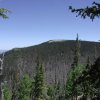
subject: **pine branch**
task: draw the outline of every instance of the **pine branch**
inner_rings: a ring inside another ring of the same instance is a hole
[[[8,18],[7,13],[10,12],[9,10],[4,8],[0,8],[0,17],[4,18],[4,19]]]
[[[88,17],[93,21],[96,17],[99,18],[100,16],[100,4],[95,2],[93,2],[91,7],[86,6],[88,7],[84,8],[76,9],[71,7],[73,6],[69,6],[69,8],[73,14],[74,12],[77,13],[76,17],[81,16],[81,18],[86,19],[84,18]]]

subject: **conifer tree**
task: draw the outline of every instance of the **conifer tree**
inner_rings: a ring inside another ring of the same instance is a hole
[[[74,83],[78,76],[79,76],[83,69],[82,68],[84,67],[79,64],[80,52],[80,43],[79,38],[77,33],[77,36],[75,44],[74,54],[72,66],[72,69],[71,69],[67,78],[66,87],[65,94],[65,98],[69,100],[72,99],[73,100],[73,98],[77,98],[78,92],[77,91],[79,90],[79,86],[78,88]]]
[[[47,95],[49,96],[49,100],[55,100],[55,86],[53,85],[49,86],[48,85]]]
[[[25,75],[22,80],[21,80],[19,84],[17,93],[18,99],[19,100],[30,100],[30,94],[31,90],[32,82],[28,75]]]
[[[78,76],[74,82],[75,85],[76,83],[76,86],[80,86],[80,91],[82,96],[83,95],[86,100],[87,100],[87,99],[89,95],[90,89],[91,91],[90,77],[88,74],[88,72],[90,69],[90,59],[88,55],[87,63],[83,70],[82,69],[82,73]]]
[[[11,100],[12,95],[11,90],[7,84],[5,84],[3,88],[3,90],[4,100]]]
[[[73,59],[72,68],[76,66],[78,66],[79,62],[80,54],[80,43],[78,33],[77,35],[75,45],[75,47],[73,51],[74,52],[73,56],[74,55]]]
[[[47,100],[48,96],[47,95],[47,89],[45,84],[44,73],[43,67],[42,64],[41,65],[38,61],[37,65],[36,74],[34,80],[34,84],[33,97],[32,99],[35,100]]]

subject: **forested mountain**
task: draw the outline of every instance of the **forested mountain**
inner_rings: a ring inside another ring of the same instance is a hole
[[[75,41],[73,40],[67,40],[57,41],[51,40],[44,43],[37,45],[29,47],[21,48],[15,48],[11,50],[6,52],[4,58],[4,68],[3,72],[5,76],[5,80],[6,80],[11,83],[11,80],[15,79],[17,80],[21,78],[25,74],[30,74],[28,75],[32,78],[35,74],[36,67],[37,61],[37,56],[39,59],[40,63],[42,63],[45,69],[45,72],[46,82],[50,84],[55,83],[55,81],[60,81],[61,83],[65,83],[66,81],[66,77],[71,67],[71,65],[73,61],[73,55],[75,47]],[[90,60],[91,61],[89,62],[94,63],[95,59],[100,56],[100,43],[98,42],[80,41],[80,64],[85,65],[89,56]]]

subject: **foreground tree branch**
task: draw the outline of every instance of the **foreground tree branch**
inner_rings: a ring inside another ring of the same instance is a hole
[[[72,7],[71,5],[69,8],[73,14],[74,12],[78,14],[77,15],[76,17],[81,16],[81,18],[86,19],[84,18],[89,17],[93,22],[94,18],[98,17],[96,18],[99,18],[100,16],[100,4],[95,2],[93,2],[91,7],[86,6],[88,7],[84,8],[77,9],[73,8]]]
[[[0,17],[4,18],[4,19],[8,18],[7,13],[10,12],[10,11],[4,8],[0,8]]]

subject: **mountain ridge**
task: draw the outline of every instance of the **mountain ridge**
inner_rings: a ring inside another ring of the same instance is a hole
[[[40,44],[38,45],[22,48],[15,48],[11,50],[6,52],[5,54],[4,63],[4,75],[6,76],[5,79],[6,80],[9,82],[11,82],[11,76],[14,75],[16,76],[18,74],[20,79],[24,74],[29,74],[29,75],[31,78],[34,77],[37,63],[37,57],[39,57],[40,63],[42,63],[44,65],[46,80],[47,83],[52,84],[55,82],[55,77],[57,77],[57,81],[63,82],[64,83],[66,82],[66,78],[69,71],[71,67],[71,65],[73,61],[73,50],[75,47],[75,40],[64,40],[66,41],[58,42],[51,42],[49,43],[48,41]],[[88,56],[90,57],[91,64],[92,63],[93,63],[97,57],[98,58],[100,55],[100,43],[98,42],[94,42],[88,41],[90,42],[84,41],[80,41],[81,47],[80,53],[81,51],[80,63],[84,65],[86,64]]]

